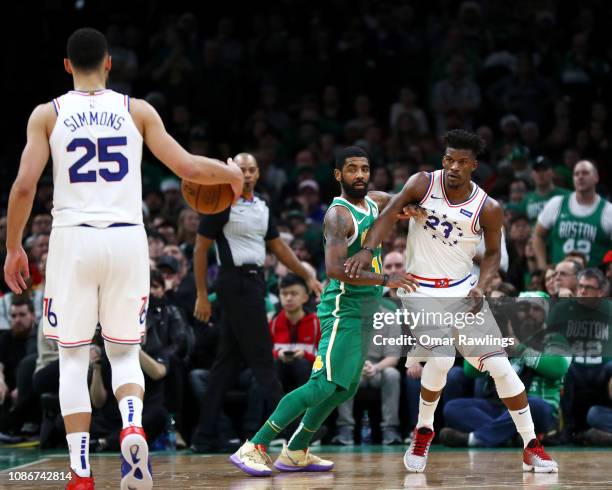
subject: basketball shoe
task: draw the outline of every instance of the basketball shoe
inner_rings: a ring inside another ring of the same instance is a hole
[[[334,463],[331,461],[325,460],[309,452],[309,449],[303,450],[289,450],[287,445],[284,443],[282,451],[274,464],[275,468],[281,471],[288,472],[297,472],[301,471],[306,472],[322,472],[329,471],[334,468]]]
[[[528,472],[532,471],[536,473],[554,473],[558,472],[558,465],[546,452],[544,448],[537,439],[532,439],[524,449],[523,458],[523,471]]]
[[[244,472],[252,476],[269,476],[273,473],[269,466],[271,463],[271,459],[263,445],[255,445],[247,440],[235,453],[230,456],[229,461]]]
[[[94,490],[95,487],[93,475],[88,477],[81,477],[74,472],[71,467],[70,472],[70,480],[66,486],[66,490]]]
[[[153,487],[151,467],[149,459],[149,451],[146,439],[146,435],[142,427],[130,426],[121,431],[120,435],[121,457],[121,490],[149,490]]]
[[[432,441],[436,433],[431,429],[427,427],[422,427],[415,430],[413,439],[409,447],[404,456],[404,462],[406,469],[410,472],[420,473],[424,471],[427,461],[428,452]]]

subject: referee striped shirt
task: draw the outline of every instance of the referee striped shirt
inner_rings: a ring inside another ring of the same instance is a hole
[[[266,252],[266,241],[278,238],[279,234],[269,208],[264,200],[255,195],[252,200],[247,200],[241,197],[237,204],[218,214],[201,216],[198,233],[208,239],[214,240],[217,260],[221,267],[228,266],[256,265],[262,267],[264,264]]]

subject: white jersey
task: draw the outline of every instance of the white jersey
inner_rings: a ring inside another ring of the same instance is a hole
[[[430,183],[426,194],[419,204],[428,212],[426,221],[416,221],[413,217],[410,221],[406,250],[406,270],[416,276],[420,283],[421,279],[431,279],[440,283],[432,287],[451,287],[469,276],[472,269],[474,255],[481,238],[481,230],[479,226],[479,216],[488,195],[472,181],[472,194],[463,204],[451,204],[445,193],[443,183],[443,169],[430,173]]]
[[[65,227],[86,224],[97,227],[105,227],[113,223],[142,224],[142,199],[141,164],[143,139],[133,121],[129,111],[129,97],[110,90],[103,90],[95,92],[70,91],[52,101],[57,114],[57,120],[49,139],[53,164],[54,195],[53,210],[53,227]]]

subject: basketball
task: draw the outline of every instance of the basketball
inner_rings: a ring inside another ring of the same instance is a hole
[[[184,199],[192,209],[202,214],[215,214],[224,210],[232,203],[234,196],[231,186],[228,184],[202,185],[192,182],[186,180],[182,180],[181,188]]]

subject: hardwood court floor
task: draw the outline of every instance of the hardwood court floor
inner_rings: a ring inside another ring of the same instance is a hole
[[[521,472],[521,454],[519,450],[446,450],[434,445],[425,474],[407,474],[401,461],[405,447],[385,448],[374,446],[364,449],[360,447],[341,449],[326,446],[316,452],[335,461],[336,467],[332,472],[320,474],[277,474],[270,478],[250,478],[227,462],[227,455],[195,455],[187,453],[166,453],[153,455],[154,488],[163,490],[180,489],[289,489],[294,490],[340,488],[363,489],[435,488],[504,489],[522,488],[541,489],[612,489],[612,450],[583,450],[572,448],[564,448],[550,451],[560,464],[560,474],[531,474]],[[38,459],[20,467],[4,470],[0,475],[0,489],[61,489],[66,482],[35,481],[37,482],[11,481],[9,472],[65,471],[68,465],[66,455],[37,453]],[[119,489],[119,464],[117,455],[91,455],[91,463],[96,479],[96,489]]]

